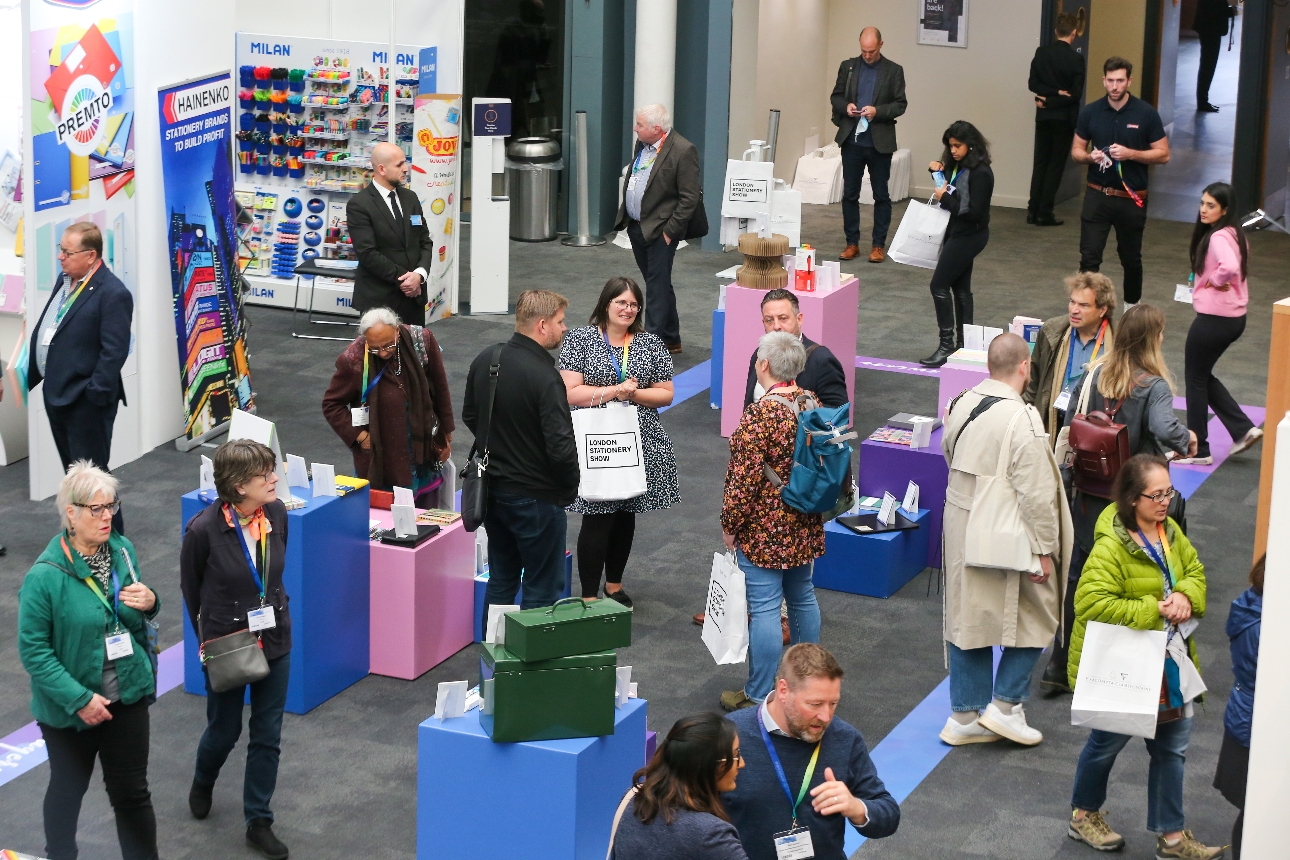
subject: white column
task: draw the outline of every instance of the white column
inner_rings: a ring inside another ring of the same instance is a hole
[[[674,106],[677,6],[677,0],[637,0],[635,41],[634,96],[633,109],[649,104],[658,103],[663,104],[671,115]]]

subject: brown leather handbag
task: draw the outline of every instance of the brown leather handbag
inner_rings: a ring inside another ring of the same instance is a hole
[[[1127,425],[1115,423],[1115,418],[1125,401],[1121,400],[1107,410],[1075,415],[1070,424],[1068,440],[1071,454],[1070,467],[1075,488],[1085,494],[1108,499],[1112,497],[1112,485],[1122,466],[1131,457]]]

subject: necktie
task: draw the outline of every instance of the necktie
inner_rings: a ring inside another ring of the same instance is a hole
[[[390,202],[392,210],[395,220],[401,224],[403,216],[398,201],[396,189],[391,189],[388,198]]]

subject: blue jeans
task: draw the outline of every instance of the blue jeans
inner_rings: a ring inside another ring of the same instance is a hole
[[[290,652],[269,661],[270,672],[267,677],[250,685],[251,712],[244,782],[244,815],[247,824],[256,819],[274,820],[270,804],[276,785],[280,754],[280,741],[290,668]],[[207,677],[207,727],[199,742],[194,781],[203,786],[214,786],[223,765],[239,738],[242,727],[242,714],[246,687],[239,687],[220,693],[212,692]]]
[[[749,652],[749,680],[745,688],[746,696],[758,702],[762,702],[773,688],[783,646],[780,613],[781,599],[787,602],[791,644],[805,642],[818,643],[821,623],[819,609],[812,582],[813,564],[809,563],[781,570],[759,567],[750,562],[741,550],[736,553],[736,562],[745,575],[748,606],[751,614]]]
[[[949,653],[951,706],[954,712],[980,711],[986,708],[994,698],[1010,703],[1021,703],[1029,700],[1032,670],[1042,652],[1042,648],[1004,648],[996,675],[993,665],[993,646],[965,650],[947,642]]]
[[[1176,832],[1184,828],[1183,787],[1185,759],[1192,725],[1192,717],[1157,725],[1156,738],[1145,740],[1150,759],[1148,782],[1148,805],[1147,830],[1159,833]],[[1078,761],[1071,803],[1076,808],[1088,811],[1100,811],[1106,799],[1109,776],[1118,754],[1131,739],[1128,735],[1092,730]]]
[[[485,523],[488,539],[489,578],[485,596],[484,619],[486,624],[488,605],[511,605],[523,581],[523,608],[545,607],[554,604],[563,590],[566,546],[567,516],[563,507],[512,493],[491,490]]]
[[[863,146],[848,141],[841,146],[844,181],[844,189],[841,201],[846,241],[848,245],[859,245],[860,231],[860,214],[859,205],[864,169],[868,168],[874,200],[874,222],[872,234],[872,247],[884,247],[890,226],[892,207],[888,186],[892,159],[892,153],[879,153],[875,148]]]

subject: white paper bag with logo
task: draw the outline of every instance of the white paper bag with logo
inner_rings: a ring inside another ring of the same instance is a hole
[[[730,553],[714,553],[705,611],[702,639],[718,665],[742,663],[746,658],[748,643],[748,614],[745,577]]]
[[[925,204],[911,199],[888,251],[888,256],[897,262],[923,268],[934,269],[937,263],[950,217],[950,213],[933,202]]]
[[[792,189],[801,193],[803,204],[826,205],[835,202],[832,197],[836,176],[841,173],[842,165],[840,150],[832,157],[823,149],[818,149],[798,159]]]
[[[635,498],[648,490],[642,449],[638,409],[632,404],[621,405],[612,403],[603,407],[580,409],[573,412],[572,418],[580,462],[579,496],[588,501],[613,501]]]
[[[728,161],[722,204],[721,215],[725,217],[753,218],[760,214],[768,214],[770,210],[771,193],[774,185],[774,164],[770,162],[732,160]]]
[[[1082,646],[1079,669],[1071,707],[1071,724],[1077,726],[1146,738],[1155,737],[1166,647],[1166,633],[1162,631],[1145,631],[1093,621],[1087,625]]]

